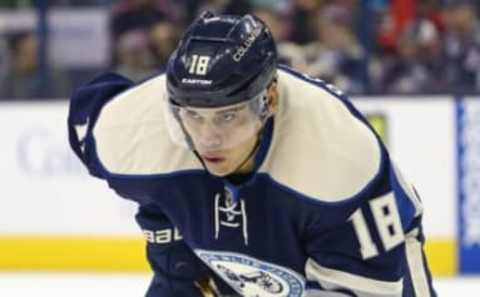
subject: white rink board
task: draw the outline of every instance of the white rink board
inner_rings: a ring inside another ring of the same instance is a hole
[[[415,97],[411,98],[393,97],[386,99],[374,98],[355,100],[354,104],[364,113],[383,113],[386,117],[389,148],[392,157],[396,160],[406,176],[416,187],[423,201],[425,214],[424,219],[425,233],[429,236],[440,237],[452,239],[456,238],[457,222],[457,200],[456,173],[457,168],[456,151],[456,135],[455,102],[447,97],[435,97],[429,98]]]
[[[69,148],[67,138],[66,118],[67,114],[67,102],[44,102],[40,103],[0,103],[0,129],[2,136],[0,167],[4,182],[0,188],[0,235],[25,234],[71,234],[126,235],[140,234],[133,218],[135,207],[133,203],[119,198],[110,190],[104,182],[89,177]],[[399,162],[406,175],[415,183],[423,199],[425,206],[425,228],[427,236],[443,237],[452,239],[456,237],[456,194],[455,177],[456,179],[454,101],[446,98],[427,100],[420,98],[414,100],[373,98],[354,102],[363,111],[384,113],[387,118],[389,146],[393,155]]]
[[[134,203],[118,198],[103,181],[89,177],[86,171],[68,146],[66,118],[68,109],[66,102],[45,102],[36,104],[28,103],[0,103],[0,126],[2,141],[0,159],[0,171],[3,177],[0,189],[0,235],[35,234],[72,234],[99,235],[140,234],[134,222]]]

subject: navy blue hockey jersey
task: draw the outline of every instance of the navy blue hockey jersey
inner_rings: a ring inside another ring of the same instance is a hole
[[[412,186],[405,180],[379,139],[360,114],[346,98],[324,83],[307,78],[286,68],[280,68],[278,72],[279,104],[277,114],[267,123],[256,159],[256,172],[241,183],[233,183],[228,179],[209,175],[192,152],[173,143],[168,134],[165,116],[165,75],[160,75],[137,85],[117,75],[105,75],[78,89],[71,99],[69,119],[70,142],[73,149],[92,174],[105,180],[122,197],[136,201],[140,207],[136,218],[146,237],[148,260],[155,274],[146,296],[172,296],[189,297],[202,296],[197,282],[202,279],[213,279],[215,288],[224,294],[238,294],[242,296],[292,297],[303,296],[344,297],[435,297],[422,249],[423,238],[421,224],[422,206]]]

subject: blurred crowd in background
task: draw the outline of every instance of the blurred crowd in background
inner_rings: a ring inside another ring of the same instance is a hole
[[[21,10],[42,11],[47,14],[54,9],[78,11],[85,8],[107,10],[108,20],[105,24],[109,39],[108,58],[104,63],[86,71],[59,65],[44,52],[48,49],[48,34],[42,33],[37,25],[29,29],[10,28],[0,32],[0,99],[9,100],[19,99],[66,98],[78,84],[92,79],[96,74],[106,71],[115,71],[135,81],[140,81],[163,71],[169,56],[187,25],[206,9],[217,13],[236,14],[252,13],[264,20],[269,26],[277,42],[281,62],[307,74],[327,81],[350,94],[480,94],[480,1],[466,0],[225,0],[46,0],[0,0],[0,12],[7,13]],[[92,43],[91,51],[97,50]]]

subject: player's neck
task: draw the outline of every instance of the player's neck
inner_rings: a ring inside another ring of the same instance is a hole
[[[239,185],[244,183],[248,181],[252,176],[254,174],[255,164],[255,156],[257,152],[258,148],[256,148],[255,151],[249,159],[245,164],[235,171],[227,176],[227,180],[231,183],[235,185]]]

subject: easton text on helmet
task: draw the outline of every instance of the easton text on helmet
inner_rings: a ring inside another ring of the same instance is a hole
[[[182,83],[189,84],[207,85],[211,85],[212,84],[212,80],[195,79],[187,78],[183,78],[182,81]]]

